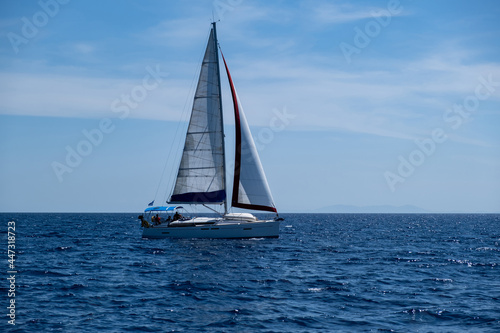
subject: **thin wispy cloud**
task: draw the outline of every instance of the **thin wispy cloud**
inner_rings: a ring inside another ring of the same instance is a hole
[[[73,47],[72,47],[75,52],[86,55],[92,54],[95,50],[95,46],[89,43],[81,42],[74,44]]]
[[[206,28],[211,21],[207,19],[204,21],[197,18],[184,18],[186,19],[169,20],[165,20],[154,26],[139,34],[135,35],[136,38],[143,39],[150,43],[161,43],[168,47],[178,47],[193,46],[200,42],[206,34]]]
[[[323,3],[313,7],[312,18],[314,22],[322,24],[339,24],[367,19],[373,19],[373,18],[386,16],[388,12],[387,7],[380,7],[360,5],[356,5],[352,3],[342,3]],[[407,11],[396,14],[389,14],[392,16],[405,16],[410,14]]]

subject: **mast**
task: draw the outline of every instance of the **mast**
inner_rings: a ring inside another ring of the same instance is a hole
[[[220,73],[220,69],[218,53],[217,51],[216,64],[219,90],[219,97],[221,101],[220,106],[220,118],[222,133],[222,139],[223,143],[222,147],[223,153],[223,178],[222,176],[223,182],[223,188],[226,188],[226,165],[225,142],[224,125],[223,118],[222,95],[221,90]],[[214,46],[216,50],[218,50],[218,42],[216,30],[216,21],[212,22],[214,33]],[[224,200],[224,215],[226,215],[228,211],[227,206],[227,196]]]

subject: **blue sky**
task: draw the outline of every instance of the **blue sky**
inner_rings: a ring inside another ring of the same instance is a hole
[[[0,4],[0,211],[140,212],[154,197],[159,204],[168,195],[177,164],[199,67],[213,16],[218,20],[218,37],[260,152],[261,159],[279,211],[303,211],[331,205],[415,205],[434,212],[500,212],[500,7],[496,1],[262,1],[240,0],[178,1],[103,1],[47,0],[24,2],[9,0]],[[228,87],[223,76],[227,141],[231,148],[233,125]],[[84,153],[77,158],[70,151]]]

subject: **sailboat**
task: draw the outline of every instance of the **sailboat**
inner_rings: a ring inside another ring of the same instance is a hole
[[[221,95],[220,72],[216,23],[213,21],[206,49],[204,54],[181,159],[173,191],[167,203],[174,206],[164,206],[148,207],[139,218],[142,222],[143,238],[246,238],[279,237],[279,226],[282,219],[278,215],[252,136],[225,59],[221,52],[228,79],[232,97],[235,121],[235,149],[231,207],[275,213],[273,218],[261,220],[251,213],[234,213],[228,211],[228,186],[226,180],[226,162],[225,141]],[[217,216],[187,218],[182,216],[179,212],[185,204],[194,205],[218,205],[223,206],[224,212]]]

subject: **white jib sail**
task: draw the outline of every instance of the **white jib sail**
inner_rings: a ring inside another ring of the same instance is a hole
[[[235,89],[227,64],[223,58],[231,89],[235,116],[236,137],[235,150],[235,160],[234,179],[232,199],[232,206],[242,208],[269,211],[276,212],[276,210],[269,186],[261,164],[259,156],[238,96]]]

